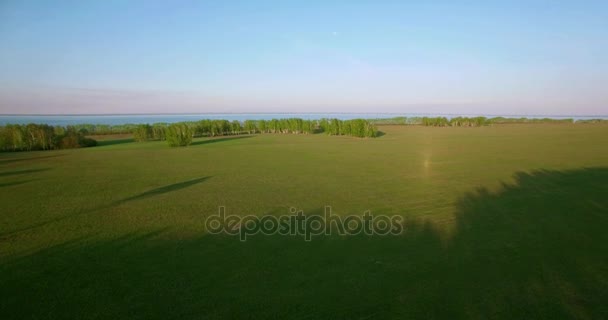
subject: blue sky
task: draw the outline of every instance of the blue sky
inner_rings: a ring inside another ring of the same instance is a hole
[[[361,112],[598,115],[608,115],[608,1],[221,1],[4,1],[0,2],[0,113],[105,113],[240,112]]]

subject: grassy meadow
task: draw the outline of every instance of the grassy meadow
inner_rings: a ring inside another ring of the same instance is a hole
[[[198,318],[309,318],[314,319],[423,318],[474,319],[561,318],[598,319],[608,316],[608,124],[511,124],[472,128],[456,127],[380,126],[381,136],[373,139],[320,135],[264,134],[195,139],[190,147],[171,148],[163,141],[136,143],[127,136],[113,136],[93,148],[0,154],[0,316],[5,319],[30,318]],[[308,243],[298,236],[252,236],[245,243],[232,236],[206,234],[204,219],[225,205],[228,214],[283,215],[293,206],[309,214],[319,214],[327,204],[339,215],[371,213],[405,216],[405,233],[400,236],[318,236]]]

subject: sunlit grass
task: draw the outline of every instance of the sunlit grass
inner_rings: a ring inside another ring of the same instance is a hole
[[[44,317],[191,317],[312,317],[347,318],[400,316],[467,318],[569,317],[596,318],[608,310],[599,302],[608,295],[607,210],[608,125],[508,125],[474,128],[379,127],[386,134],[376,139],[306,135],[271,134],[194,140],[188,148],[171,148],[159,141],[140,143],[120,141],[86,149],[0,154],[0,305],[10,316],[29,315]],[[319,237],[308,243],[297,237],[256,236],[244,244],[231,237],[205,235],[204,219],[225,205],[229,214],[287,214],[290,206],[313,214],[330,204],[335,214],[402,214],[410,224],[401,237]]]

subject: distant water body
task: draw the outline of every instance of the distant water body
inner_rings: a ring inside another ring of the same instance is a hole
[[[24,124],[33,123],[65,126],[79,124],[111,125],[152,123],[170,123],[186,121],[196,121],[204,119],[214,119],[237,120],[241,121],[248,120],[264,120],[286,118],[319,119],[324,118],[335,118],[346,120],[360,118],[368,119],[402,117],[420,117],[427,116],[431,117],[442,116],[449,118],[459,116],[478,116],[480,115],[454,114],[416,114],[394,113],[239,113],[227,113],[223,114],[217,113],[211,113],[207,114],[148,114],[126,115],[0,115],[0,125],[13,124]],[[549,118],[558,119],[572,118],[576,120],[589,119],[608,119],[608,116],[578,116],[510,115],[501,115],[505,117]],[[489,117],[502,116],[500,115],[483,115]]]

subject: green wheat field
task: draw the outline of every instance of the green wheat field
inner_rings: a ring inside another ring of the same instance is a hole
[[[608,124],[513,124],[472,128],[405,126],[380,126],[381,136],[373,139],[322,135],[266,134],[194,139],[192,146],[171,149],[164,141],[138,143],[127,137],[110,137],[92,148],[0,154],[0,317],[4,319],[33,318],[73,319],[262,318],[332,319],[405,318],[488,319],[565,318],[600,319],[608,316]],[[400,236],[317,236],[307,243],[301,236],[253,235],[244,242],[233,236],[207,234],[204,220],[218,211],[224,205],[227,213],[242,215],[285,215],[293,207],[311,215],[321,213],[326,205],[337,215],[361,215],[368,209],[372,214],[403,215],[406,229]]]

